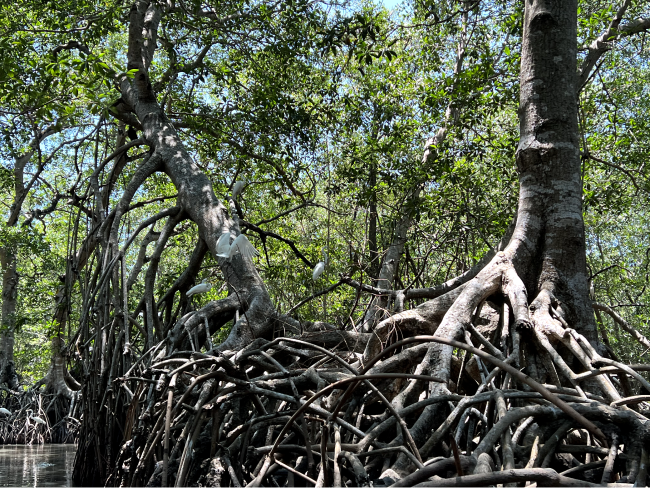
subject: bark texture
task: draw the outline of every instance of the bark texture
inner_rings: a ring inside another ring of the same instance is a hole
[[[223,232],[230,232],[234,238],[240,233],[238,220],[230,217],[226,208],[216,197],[210,181],[188,154],[174,127],[158,103],[149,78],[148,69],[156,47],[157,31],[161,13],[157,5],[139,2],[132,8],[130,19],[129,69],[138,69],[133,82],[125,75],[120,84],[123,99],[132,109],[142,126],[145,138],[153,153],[152,157],[160,158],[163,170],[171,179],[178,191],[178,205],[198,227],[200,236],[219,263],[231,291],[241,299],[240,308],[246,312],[235,325],[229,339],[220,347],[224,349],[238,349],[255,338],[264,335],[269,329],[274,309],[263,282],[251,260],[238,255],[231,260],[217,257],[216,243]]]
[[[593,342],[597,341],[596,328],[588,297],[588,278],[586,268],[584,225],[582,218],[582,192],[580,166],[575,67],[576,68],[577,4],[570,1],[540,1],[526,1],[520,80],[520,140],[516,155],[520,186],[519,208],[516,228],[511,242],[514,253],[515,264],[532,298],[540,289],[547,289],[555,295],[559,307],[568,315],[578,331]]]
[[[11,389],[17,390],[19,381],[15,366],[14,357],[15,329],[17,302],[17,290],[19,279],[17,271],[17,251],[14,245],[0,246],[0,269],[2,273],[2,305],[0,319],[0,385],[5,384]],[[25,169],[34,153],[33,147],[39,144],[49,134],[49,130],[32,140],[29,151],[14,159],[14,198],[10,210],[10,214],[6,223],[7,227],[13,227],[17,225],[22,206],[29,190],[35,181],[35,176],[26,187],[24,180]]]
[[[0,248],[0,264],[2,272],[2,304],[0,328],[0,385],[4,384],[14,391],[18,388],[18,378],[15,367],[14,356],[15,330],[15,321],[18,279],[18,274],[16,268],[16,254],[10,249],[4,248]]]

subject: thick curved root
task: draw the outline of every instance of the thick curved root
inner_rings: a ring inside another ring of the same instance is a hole
[[[406,385],[405,380],[423,383],[425,392],[445,380],[415,373],[385,373],[386,365],[406,351],[430,347],[421,336],[397,343],[365,368],[346,352],[326,349],[295,338],[279,338],[273,341],[258,340],[232,359],[178,353],[147,368],[157,381],[175,378],[156,395],[160,399],[143,421],[145,437],[128,439],[116,464],[117,470],[110,483],[161,483],[164,478],[168,484],[224,484],[257,486],[332,485],[377,486],[396,482],[399,487],[423,482],[423,486],[469,486],[529,481],[560,486],[590,485],[627,477],[628,482],[640,474],[638,468],[645,443],[650,441],[650,431],[642,414],[585,398],[576,388],[544,387],[511,367],[512,355],[504,362],[486,352],[459,342],[446,341],[446,346],[462,348],[481,357],[486,365],[495,364],[477,391],[436,396],[421,395],[413,402],[396,409],[375,386],[387,381]],[[418,442],[413,428],[428,408],[453,409],[452,415],[431,417],[425,442]],[[169,445],[165,464],[155,464],[154,454]],[[522,383],[545,392],[507,387]],[[589,427],[594,434],[588,435],[578,422]],[[402,366],[409,363],[403,355]]]
[[[647,382],[635,369],[600,355],[592,344],[570,327],[550,287],[544,287],[529,306],[524,286],[507,255],[500,252],[476,277],[451,292],[410,311],[402,312],[380,323],[372,334],[316,328],[299,336],[264,339],[243,333],[269,321],[252,301],[235,325],[243,331],[207,353],[180,350],[158,357],[148,366],[144,360],[118,381],[136,394],[130,399],[122,448],[110,467],[110,484],[237,486],[387,486],[469,486],[536,482],[541,485],[587,486],[618,481],[644,483],[650,429],[644,397],[621,392],[610,374],[626,375],[638,388]],[[200,330],[207,308],[184,321]],[[225,307],[223,313],[233,313],[228,299],[210,307]],[[297,331],[296,322],[285,316],[286,324]]]

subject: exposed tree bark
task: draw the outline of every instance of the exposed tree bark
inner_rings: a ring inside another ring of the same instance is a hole
[[[402,253],[407,240],[407,233],[412,221],[412,207],[407,205],[404,215],[397,221],[392,241],[390,245],[383,255],[381,266],[377,280],[377,288],[384,290],[388,290],[392,289],[393,284]],[[364,316],[362,328],[365,332],[373,330],[376,324],[388,315],[387,310],[389,303],[387,294],[374,297]]]
[[[162,169],[171,179],[178,191],[178,204],[198,227],[200,236],[217,259],[231,291],[239,297],[242,309],[246,311],[235,325],[227,341],[221,345],[221,349],[237,349],[257,337],[262,336],[270,330],[270,319],[275,311],[261,278],[252,262],[238,255],[230,261],[217,257],[216,243],[222,232],[229,231],[235,237],[240,233],[238,221],[229,217],[227,210],[214,194],[210,180],[198,167],[187,152],[175,129],[158,104],[149,79],[148,70],[156,46],[157,30],[161,13],[155,5],[138,2],[131,10],[128,61],[128,69],[139,69],[133,81],[124,75],[120,83],[123,99],[131,107],[141,123],[145,138],[150,145],[154,157],[159,157],[163,165]]]
[[[19,279],[17,271],[17,251],[13,245],[0,246],[0,269],[2,273],[2,302],[0,320],[0,385],[6,384],[10,388],[14,390],[18,388],[19,379],[15,369],[14,354],[17,291]],[[43,163],[39,164],[35,174],[25,185],[25,169],[41,142],[56,131],[53,127],[49,127],[37,133],[30,143],[27,152],[14,158],[14,167],[13,171],[14,183],[13,201],[10,208],[10,213],[6,223],[7,227],[13,227],[17,225],[23,205],[28,193],[44,167]]]
[[[547,2],[535,1],[526,3],[520,81],[520,140],[516,154],[520,185],[520,194],[517,224],[510,246],[515,265],[524,280],[529,296],[534,296],[538,290],[547,289],[555,294],[559,306],[570,318],[576,330],[595,343],[597,339],[595,324],[589,301],[585,255],[584,227],[582,216],[578,118],[575,84],[577,9],[575,2]]]
[[[15,367],[14,358],[15,328],[15,320],[17,293],[18,275],[16,268],[16,255],[14,251],[3,247],[0,250],[0,263],[2,271],[2,309],[0,333],[0,384],[6,384],[10,389],[15,390],[18,388],[18,378]]]
[[[368,240],[369,254],[369,269],[368,274],[373,281],[378,279],[379,260],[378,245],[378,231],[377,227],[378,221],[377,198],[377,163],[373,161],[370,165],[368,181],[368,185],[370,193],[369,210]],[[375,130],[372,136],[375,141],[377,137],[377,131]]]
[[[57,396],[63,397],[69,401],[73,399],[75,392],[81,390],[81,385],[72,377],[67,368],[67,360],[64,349],[65,341],[58,337],[54,337],[51,342],[52,346],[52,354],[51,363],[46,377],[42,381],[46,384],[46,393],[51,393]]]
[[[152,167],[142,172],[142,177],[147,178],[152,171],[161,170],[168,175],[178,190],[177,203],[181,210],[176,218],[188,217],[197,225],[200,238],[218,262],[230,292],[228,303],[232,302],[241,313],[227,340],[218,347],[222,350],[239,350],[259,337],[270,336],[275,311],[263,282],[251,260],[238,254],[230,260],[217,256],[217,241],[224,231],[235,237],[240,233],[238,219],[230,217],[227,208],[215,197],[211,182],[190,157],[173,126],[158,103],[150,81],[148,71],[156,48],[158,24],[163,13],[157,4],[139,1],[131,8],[129,25],[128,70],[137,70],[134,80],[124,75],[119,82],[122,95],[120,107],[133,112],[129,117],[136,116],[143,133],[143,137],[150,148],[149,160],[143,165]],[[101,374],[96,382],[85,385],[84,396],[99,399],[97,405],[85,400],[84,418],[98,418],[98,423],[86,426],[81,436],[86,436],[87,444],[81,450],[75,465],[75,479],[82,484],[95,484],[104,482],[107,468],[118,453],[114,447],[120,442],[115,431],[104,431],[104,425],[111,423],[102,407],[107,398],[102,389],[112,387],[107,376],[113,369],[109,354],[113,328],[116,323],[98,333],[95,349],[95,371]],[[141,182],[132,181],[115,211],[111,215],[110,222],[103,222],[98,236],[104,250],[103,262],[107,264],[98,285],[100,289],[107,283],[111,268],[119,257],[116,239],[121,217],[127,209],[131,199]],[[160,236],[147,273],[144,299],[147,345],[149,351],[156,342],[155,336],[162,334],[156,303],[153,294],[156,266],[174,224],[172,218]],[[104,213],[102,199],[95,198],[95,205],[100,215]],[[146,464],[148,453],[140,458],[137,471]],[[108,311],[107,298],[100,298],[98,305]],[[87,467],[98,462],[100,470],[88,471]],[[112,229],[109,238],[102,237],[102,229]],[[122,410],[118,402],[114,409]],[[84,432],[93,432],[89,437]]]
[[[577,104],[575,87],[577,2],[532,0],[526,2],[522,47],[520,83],[520,140],[516,155],[520,186],[519,204],[514,232],[507,247],[467,284],[445,315],[435,332],[436,336],[449,340],[461,338],[466,324],[471,323],[474,311],[482,301],[500,290],[507,296],[513,311],[516,325],[520,330],[533,327],[540,332],[550,334],[549,323],[530,316],[528,306],[530,302],[532,313],[539,306],[534,298],[542,289],[552,296],[550,304],[558,319],[551,319],[561,327],[559,319],[565,320],[592,343],[597,345],[597,332],[589,303],[582,213]],[[447,383],[450,379],[452,347],[436,344],[430,346],[416,373],[427,374],[445,380],[432,386],[430,397],[448,394]],[[427,427],[438,412],[438,404],[427,407],[411,429],[416,444],[423,442]],[[525,340],[524,351],[530,373],[539,380],[545,374],[534,366],[538,353],[534,344]],[[403,457],[393,469],[403,469],[407,460]]]

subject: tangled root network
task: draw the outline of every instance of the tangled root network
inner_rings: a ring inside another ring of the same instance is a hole
[[[549,385],[534,380],[520,370],[521,341],[534,339],[537,332],[511,324],[508,308],[485,304],[468,327],[464,342],[428,335],[397,340],[389,334],[376,355],[364,357],[373,348],[371,334],[341,332],[338,347],[315,345],[314,332],[271,340],[257,339],[241,351],[178,352],[159,356],[148,366],[137,364],[117,382],[138,385],[126,414],[125,439],[108,480],[108,485],[193,486],[518,486],[533,483],[544,486],[645,486],[649,434],[647,395],[635,394],[634,388],[646,387],[647,381],[636,371],[649,369],[642,365],[626,365],[600,356],[588,341],[565,323],[560,338],[582,366],[577,374],[552,346],[544,355],[556,375]],[[452,351],[450,381],[425,374],[418,366],[441,347]]]

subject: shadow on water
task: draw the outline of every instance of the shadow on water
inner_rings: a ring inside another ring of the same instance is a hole
[[[66,487],[72,486],[72,472],[75,455],[76,445],[70,444],[47,444],[45,445],[0,445],[0,487],[7,486],[22,486],[45,487],[49,486]]]

